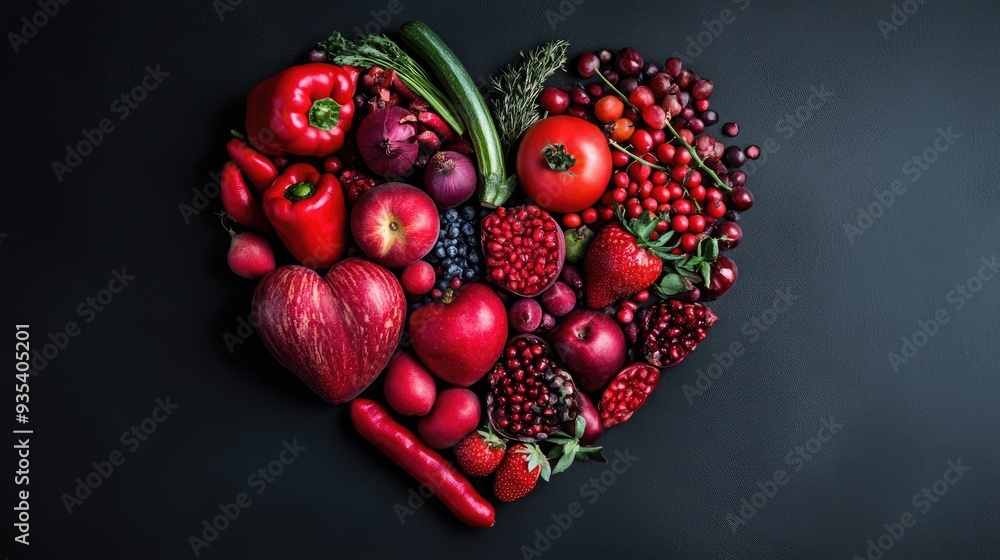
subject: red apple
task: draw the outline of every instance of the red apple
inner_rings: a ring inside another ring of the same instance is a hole
[[[594,445],[600,438],[603,434],[604,428],[599,412],[585,393],[581,391],[578,395],[580,406],[580,414],[586,421],[583,434],[579,436],[581,445],[588,446]]]
[[[549,343],[559,357],[561,363],[572,375],[575,382],[583,391],[596,391],[606,384],[618,371],[624,363],[626,350],[626,342],[623,332],[615,320],[600,312],[588,310],[577,310],[564,317],[548,336]]]
[[[410,351],[401,351],[394,355],[386,368],[384,380],[384,389],[386,400],[391,408],[399,414],[424,416],[430,412],[434,404],[437,392],[433,376]]]
[[[481,419],[481,407],[478,396],[472,390],[461,388],[450,388],[442,391],[438,397],[430,414],[420,419],[418,423],[418,432],[422,440],[429,446],[436,449],[445,449],[454,446],[464,437],[478,427]]]
[[[419,260],[431,250],[437,241],[440,227],[438,211],[432,199],[422,190],[407,184],[394,182],[378,186],[364,193],[356,202],[351,213],[351,231],[356,242],[363,252],[374,261],[388,267],[403,267]]]
[[[457,386],[466,387],[478,381],[494,364],[501,354],[507,338],[507,314],[503,303],[490,287],[481,283],[469,283],[453,292],[447,292],[441,302],[425,304],[414,311],[410,317],[409,328],[413,349],[427,367],[441,379]]]
[[[259,336],[275,358],[327,401],[337,404],[353,399],[372,383],[391,357],[400,340],[407,310],[405,295],[397,279],[386,269],[367,260],[353,258],[337,262],[323,277],[310,269],[295,265],[284,266],[265,276],[257,286],[253,300],[253,315]]]

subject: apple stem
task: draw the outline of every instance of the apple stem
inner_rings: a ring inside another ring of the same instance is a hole
[[[453,301],[454,297],[454,292],[450,287],[444,291],[441,299],[442,303],[449,304]]]

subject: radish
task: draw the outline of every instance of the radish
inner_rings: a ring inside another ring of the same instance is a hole
[[[418,431],[422,440],[429,446],[436,449],[444,449],[454,446],[479,425],[481,418],[481,409],[478,396],[473,391],[463,388],[450,388],[442,391],[438,395],[430,413],[419,420],[418,425]]]
[[[424,416],[430,412],[437,394],[434,380],[430,372],[423,366],[411,351],[400,351],[390,360],[385,372],[384,389],[386,400],[392,409],[399,414]]]
[[[259,279],[276,269],[274,254],[268,241],[263,235],[253,232],[246,232],[235,235],[231,230],[231,243],[227,257],[230,268],[239,276],[250,279]]]

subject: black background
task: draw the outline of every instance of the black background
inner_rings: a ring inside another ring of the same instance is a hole
[[[610,455],[627,448],[637,459],[593,505],[580,496],[581,487],[605,469],[595,464],[576,466],[517,503],[498,507],[496,528],[468,531],[433,502],[399,522],[393,504],[405,502],[414,483],[353,434],[344,409],[324,404],[270,358],[255,336],[229,353],[222,338],[247,313],[253,285],[230,274],[224,260],[229,238],[213,216],[219,200],[186,224],[177,206],[191,203],[224,160],[227,131],[241,124],[245,95],[257,81],[286,67],[332,29],[365,28],[389,2],[244,1],[220,17],[211,2],[69,2],[26,44],[3,54],[7,151],[0,244],[4,322],[29,324],[36,349],[73,319],[82,330],[31,382],[31,549],[12,544],[13,475],[4,473],[5,549],[12,558],[191,558],[188,538],[247,486],[247,476],[277,457],[285,440],[307,448],[234,522],[201,556],[211,558],[516,558],[574,501],[585,511],[544,553],[543,558],[598,557],[687,558],[852,558],[908,510],[918,519],[884,558],[988,558],[999,552],[997,416],[998,281],[990,282],[960,311],[945,298],[997,252],[997,180],[992,168],[1000,125],[996,90],[1000,8],[989,2],[895,2],[914,12],[885,38],[877,21],[892,18],[894,2],[602,2],[425,2],[406,0],[385,28],[393,33],[405,19],[421,18],[439,32],[475,76],[488,76],[522,50],[558,36],[570,40],[572,53],[632,44],[658,63],[689,44],[728,8],[736,14],[689,65],[717,83],[712,107],[741,125],[740,143],[773,146],[748,183],[757,201],[742,223],[747,239],[734,253],[741,279],[727,297],[713,305],[722,318],[700,350],[667,374],[647,408],[602,440]],[[148,416],[159,397],[181,406],[70,516],[60,499],[113,450],[124,450],[119,435]],[[73,172],[58,181],[50,166],[106,116],[116,127]],[[952,317],[898,372],[886,357],[941,307]],[[732,530],[726,520],[779,468],[790,480],[744,525]],[[910,501],[959,458],[971,469],[925,514]],[[87,325],[76,306],[99,292],[122,266],[136,279]],[[747,349],[702,395],[686,399],[683,391],[734,340]],[[170,74],[124,121],[110,103],[140,83],[149,64]],[[843,228],[898,178],[906,190],[861,234],[850,238]],[[796,473],[784,461],[831,416],[845,426]],[[778,289],[800,298],[754,341],[740,327],[769,309]],[[959,136],[916,181],[903,165],[932,146],[940,126]],[[0,29],[15,32],[39,7],[31,0],[4,1]],[[781,121],[807,102],[813,86],[835,93],[796,129]],[[4,468],[14,471],[15,456],[8,450]]]

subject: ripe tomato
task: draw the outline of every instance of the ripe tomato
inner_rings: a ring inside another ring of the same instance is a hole
[[[544,209],[559,213],[578,212],[595,204],[606,190],[612,171],[612,158],[608,143],[602,131],[595,125],[583,119],[570,116],[553,116],[540,121],[528,129],[518,149],[516,164],[518,179],[528,197]]]

